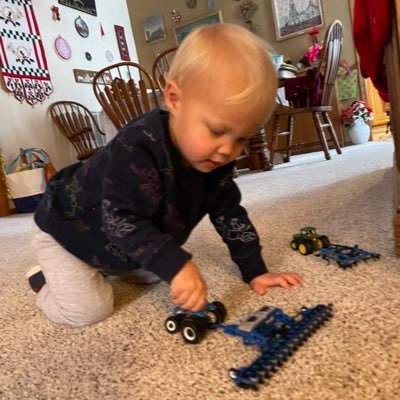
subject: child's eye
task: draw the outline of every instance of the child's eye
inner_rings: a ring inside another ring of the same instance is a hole
[[[217,136],[221,136],[220,135],[224,134],[224,132],[220,130],[216,129],[210,128],[211,133]]]

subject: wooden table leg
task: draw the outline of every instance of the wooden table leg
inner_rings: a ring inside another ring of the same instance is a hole
[[[272,165],[269,160],[269,153],[268,149],[267,140],[264,127],[262,127],[256,135],[249,140],[249,146],[251,163],[254,167],[254,169],[259,170],[267,171],[272,169]]]

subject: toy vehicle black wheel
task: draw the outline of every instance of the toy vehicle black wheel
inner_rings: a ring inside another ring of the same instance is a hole
[[[299,252],[303,255],[307,255],[311,253],[312,251],[312,245],[308,242],[300,242],[298,248]]]
[[[192,344],[196,344],[200,342],[204,337],[206,332],[206,328],[204,324],[200,321],[195,319],[186,319],[182,324],[182,335],[185,342]]]
[[[213,324],[220,324],[224,322],[226,317],[227,313],[226,309],[223,303],[216,301],[215,300],[212,304],[214,305],[216,309],[214,310],[210,310],[208,313],[210,317],[212,325]]]
[[[167,331],[172,334],[177,332],[180,328],[180,323],[178,319],[174,316],[171,316],[167,318],[164,325]]]
[[[298,243],[297,245],[296,241],[292,240],[290,243],[290,245],[293,250],[297,250],[298,248]]]
[[[228,373],[230,378],[234,380],[235,379],[238,377],[238,374],[236,369],[232,368],[230,368]]]
[[[325,247],[329,246],[330,242],[329,238],[327,236],[323,235],[322,234],[319,238],[320,242],[321,241],[323,245],[323,247]]]

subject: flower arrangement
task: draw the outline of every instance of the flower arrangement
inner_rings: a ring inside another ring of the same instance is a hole
[[[309,39],[312,45],[311,45],[304,55],[300,62],[301,63],[307,66],[310,66],[318,61],[320,56],[321,51],[323,47],[322,43],[320,43],[319,44],[317,35],[321,32],[320,31],[317,27],[313,27],[308,33]]]
[[[343,110],[342,111],[341,119],[345,126],[345,127],[349,127],[353,125],[356,121],[361,119],[367,121],[373,120],[374,116],[372,110],[372,108],[368,106],[365,102],[360,100],[356,100],[351,103],[351,105]]]

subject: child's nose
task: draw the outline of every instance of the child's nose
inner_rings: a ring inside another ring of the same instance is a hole
[[[227,141],[225,142],[219,146],[218,151],[219,154],[227,156],[231,155],[234,151],[235,149],[235,145],[231,141]]]

